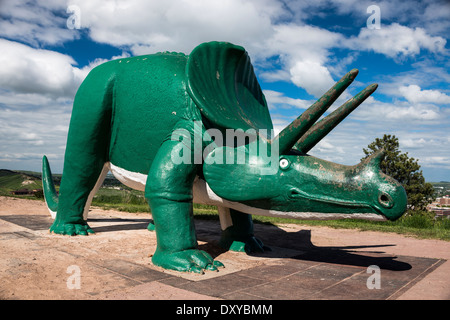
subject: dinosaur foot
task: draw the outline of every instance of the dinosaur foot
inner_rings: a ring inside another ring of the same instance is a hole
[[[249,236],[244,239],[236,240],[227,239],[226,237],[221,238],[220,244],[222,247],[231,251],[240,252],[246,252],[247,254],[262,253],[266,252],[271,251],[270,247],[265,246],[262,241],[253,236]]]
[[[71,223],[57,222],[55,221],[52,226],[51,226],[49,231],[52,233],[59,234],[74,236],[75,235],[88,235],[89,233],[93,234],[94,232],[89,226],[87,223]]]
[[[184,272],[190,272],[203,274],[205,270],[218,271],[218,267],[225,267],[221,262],[213,260],[213,259],[209,254],[204,251],[196,249],[190,249],[171,253],[157,252],[153,255],[152,259],[152,263],[163,268],[168,269]]]

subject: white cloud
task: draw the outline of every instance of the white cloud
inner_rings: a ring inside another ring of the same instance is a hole
[[[47,154],[50,158],[58,160],[53,165],[57,173],[62,171],[62,161],[74,95],[78,87],[91,69],[106,60],[98,59],[81,69],[74,66],[75,62],[72,57],[50,50],[36,49],[21,43],[0,39],[0,46],[3,50],[0,54],[0,106],[0,167],[4,167],[10,164],[19,168],[28,168],[39,171],[42,155]]]
[[[333,32],[317,27],[306,25],[285,24],[273,26],[274,34],[265,41],[267,49],[263,52],[267,57],[279,55],[284,72],[276,71],[270,76],[270,72],[264,73],[264,79],[268,80],[272,79],[277,80],[284,78],[289,74],[291,81],[298,86],[303,88],[310,94],[318,98],[335,83],[328,69],[325,65],[329,58],[331,48],[337,47],[344,38],[341,34]]]
[[[314,148],[316,150],[313,152],[322,153],[337,153],[342,155],[345,154],[344,147],[334,144],[331,139],[324,138],[324,139],[319,142]]]
[[[1,139],[0,150],[0,167],[16,169],[26,168],[37,171],[41,171],[41,161],[44,154],[57,161],[53,161],[52,168],[57,172],[61,172],[63,156],[70,116],[71,104],[49,99],[46,105],[42,106],[31,101],[24,107],[24,105],[18,106],[11,104],[7,107],[2,106],[3,95],[0,95],[0,135]]]
[[[401,86],[398,90],[409,102],[414,103],[427,103],[446,104],[450,104],[450,96],[447,95],[437,90],[423,90],[417,85],[410,85],[408,86]]]
[[[25,42],[34,46],[39,46],[42,44],[48,44],[53,45],[79,38],[79,34],[77,30],[71,30],[66,27],[66,18],[60,14],[66,10],[66,5],[64,1],[43,1],[11,0],[1,0],[0,5],[0,36]]]
[[[73,96],[77,88],[83,79],[80,76],[79,69],[72,65],[76,64],[72,57],[50,50],[35,49],[21,43],[0,39],[0,45],[2,48],[0,55],[0,82],[0,86],[14,91],[20,93],[33,93],[48,94],[56,97],[65,96]]]
[[[301,109],[305,109],[312,105],[315,101],[308,100],[296,99],[285,96],[283,93],[271,90],[264,90],[265,97],[270,109],[275,109],[281,107],[288,108],[293,106]]]
[[[339,46],[340,42],[344,39],[343,35],[339,33],[329,31],[319,27],[308,25],[299,25],[290,23],[292,24],[286,24],[274,25],[273,28],[275,32],[272,37],[267,37],[267,41],[268,46],[266,50],[266,54],[279,54],[286,57],[290,57],[301,58],[307,60],[312,60],[320,62],[325,62],[330,54],[329,49],[335,47]]]
[[[279,80],[287,77],[297,85],[303,87],[310,93],[317,96],[323,93],[333,84],[333,80],[325,64],[327,62],[330,48],[336,47],[343,36],[320,28],[306,25],[284,24],[274,24],[273,21],[287,13],[281,3],[268,0],[255,2],[246,0],[209,1],[204,0],[186,1],[182,0],[152,1],[137,0],[124,2],[108,2],[97,0],[72,0],[67,4],[80,6],[82,28],[88,28],[93,40],[117,46],[127,47],[136,55],[145,54],[161,51],[180,51],[188,53],[199,43],[214,40],[227,41],[242,45],[249,51],[253,61],[257,63],[270,57],[279,55],[282,61],[283,71],[264,72],[265,79]],[[307,81],[307,77],[312,77],[312,81]]]
[[[73,98],[79,86],[92,68],[109,60],[103,59],[97,59],[88,65],[81,68],[76,67],[76,61],[70,56],[59,53],[55,51],[40,49],[36,49],[20,43],[3,39],[0,38],[0,46],[3,50],[0,54],[0,83],[0,88],[13,91],[16,95],[14,98],[16,103],[21,99],[30,97],[22,94],[28,94],[47,95],[55,98],[64,97]],[[120,56],[112,57],[112,59],[119,58],[127,56],[127,53]]]
[[[377,53],[380,53],[392,58],[398,58],[418,55],[423,48],[431,52],[445,52],[446,40],[439,36],[431,36],[421,27],[412,28],[395,23],[390,24],[392,25],[383,26],[379,29],[372,30],[367,28],[362,28],[358,36],[351,38],[347,41],[347,46],[350,48],[373,51]]]
[[[282,69],[278,69],[280,70],[268,71],[261,71],[259,75],[260,78],[263,79],[268,82],[274,82],[278,81],[289,82],[291,78],[291,75],[289,71]]]
[[[426,29],[434,34],[439,33],[443,35],[448,35],[448,31],[450,30],[450,21],[448,18],[450,15],[450,6],[448,2],[444,1],[440,2],[439,0],[434,3],[429,3],[424,12],[420,12],[420,17],[425,20]]]
[[[393,108],[391,106],[390,110],[383,110],[382,112],[386,115],[386,119],[393,120],[403,120],[401,121],[410,120],[440,120],[439,108],[434,106],[426,105],[413,105],[415,106],[403,107],[399,107],[397,106]]]
[[[446,156],[423,156],[425,157],[421,157],[420,162],[423,166],[424,165],[431,167],[443,168],[450,169],[450,157]]]
[[[424,104],[420,103],[416,104],[412,104],[404,102],[395,102],[397,103],[382,102],[369,97],[365,102],[362,107],[359,108],[353,113],[356,119],[361,120],[370,121],[378,124],[377,119],[380,121],[388,121],[405,123],[415,121],[439,121],[443,120],[440,108],[432,104]]]
[[[143,49],[150,53],[158,51],[180,51],[188,53],[199,43],[207,41],[217,40],[233,42],[239,44],[249,45],[249,42],[260,43],[272,32],[270,19],[279,11],[280,5],[276,5],[271,1],[263,1],[256,3],[252,1],[242,0],[209,1],[205,0],[186,1],[182,0],[178,1],[171,0],[161,1],[136,0],[111,2],[96,0],[71,0],[67,4],[80,6],[81,14],[81,28],[89,28],[90,34],[93,40],[118,46],[129,46],[134,53],[142,53]]]
[[[430,130],[425,127],[421,127],[416,132],[408,130],[404,128],[399,128],[398,134],[400,146],[400,150],[408,152],[409,156],[419,160],[419,164],[423,167],[436,168],[445,168],[450,169],[450,156],[446,147],[448,144],[449,140],[447,136],[447,127],[444,125],[433,130]]]
[[[421,148],[427,145],[430,146],[432,141],[426,139],[422,137],[419,138],[409,137],[401,140],[401,144],[403,148],[404,147],[411,149],[412,148]]]
[[[302,61],[297,61],[294,66],[290,69],[292,82],[298,86],[304,88],[310,94],[316,97],[319,97],[332,87],[334,83],[330,73],[326,67],[315,61],[304,60]]]

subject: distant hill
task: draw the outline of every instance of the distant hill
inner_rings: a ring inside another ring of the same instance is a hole
[[[440,181],[442,182],[431,182],[431,183],[435,189],[435,195],[436,197],[440,197],[446,195],[450,195],[450,182],[444,181]]]
[[[40,172],[26,171],[16,171],[4,169],[0,169],[0,195],[4,195],[6,194],[10,195],[12,191],[25,190],[31,191],[34,190],[39,190],[43,188],[42,185],[41,174]],[[106,177],[103,186],[123,186],[113,175],[109,173]],[[57,189],[60,183],[62,175],[60,174],[53,174],[53,179]]]
[[[20,190],[25,191],[25,190],[29,191],[42,189],[42,183],[40,177],[38,176],[21,172],[4,169],[0,169],[0,194],[11,194],[12,191],[18,191]]]

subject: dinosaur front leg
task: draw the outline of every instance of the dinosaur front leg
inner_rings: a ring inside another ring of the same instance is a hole
[[[150,205],[157,238],[157,248],[152,258],[153,263],[164,268],[180,271],[202,273],[204,269],[216,271],[218,266],[223,266],[220,262],[214,261],[209,254],[198,249],[193,216],[192,201],[192,190],[193,182],[197,172],[197,165],[184,163],[176,164],[171,159],[172,153],[186,152],[187,148],[182,142],[169,140],[163,143],[154,160],[148,176],[145,193]]]
[[[221,220],[222,232],[220,244],[223,248],[233,251],[252,253],[261,253],[266,251],[270,251],[270,248],[264,245],[261,240],[257,239],[254,235],[254,229],[251,215],[232,209],[224,207],[218,207],[219,215]]]

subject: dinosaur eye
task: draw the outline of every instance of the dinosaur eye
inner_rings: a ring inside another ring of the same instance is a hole
[[[286,169],[288,168],[290,164],[288,160],[283,158],[282,160],[281,158],[279,164],[281,169]]]
[[[380,193],[378,197],[378,201],[383,207],[387,208],[391,208],[393,205],[394,204],[392,199],[390,195],[386,193],[382,192],[383,193]]]

